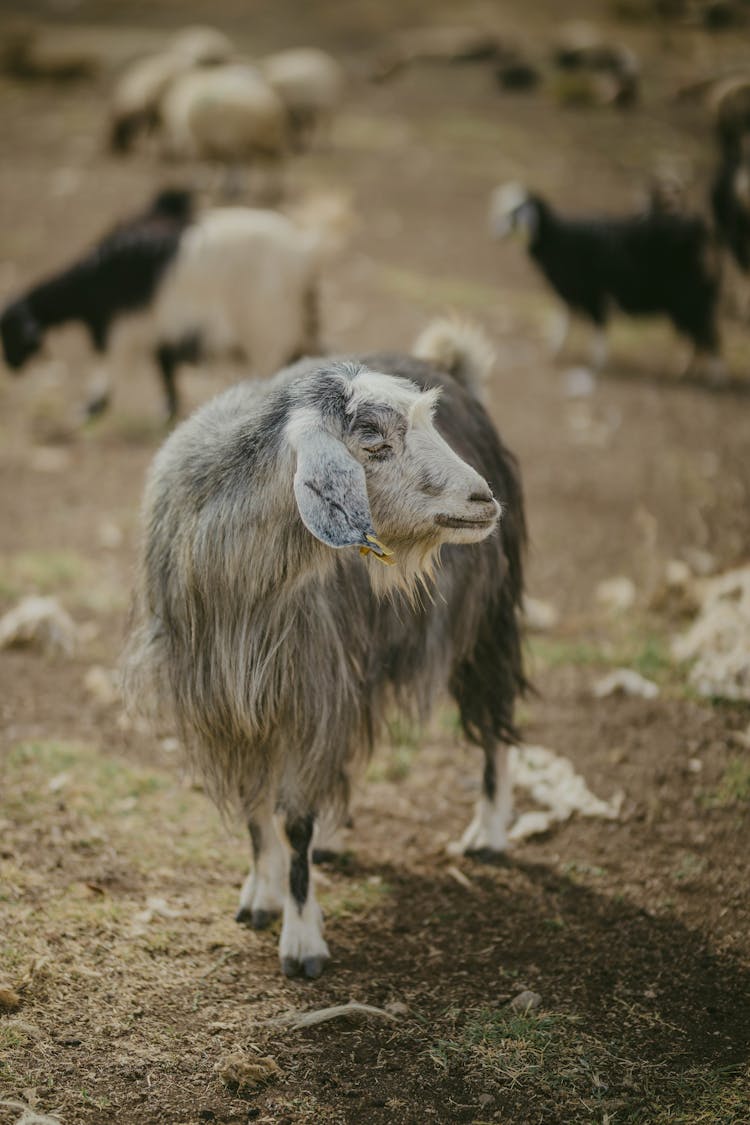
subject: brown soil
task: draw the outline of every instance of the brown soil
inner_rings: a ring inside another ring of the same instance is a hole
[[[524,178],[569,207],[627,209],[653,164],[665,153],[691,162],[695,203],[704,198],[713,153],[703,110],[668,97],[678,84],[746,58],[748,35],[639,24],[611,25],[644,59],[644,104],[631,112],[558,108],[549,91],[502,96],[485,67],[418,68],[381,87],[364,81],[367,52],[388,27],[413,25],[433,4],[279,4],[250,8],[237,0],[148,5],[83,0],[59,33],[98,46],[109,68],[98,86],[19,85],[2,78],[1,296],[71,257],[102,228],[179,174],[143,155],[121,163],[102,153],[103,105],[113,66],[182,21],[219,23],[250,52],[307,40],[329,45],[352,63],[353,89],[330,148],[293,160],[289,194],[344,186],[360,221],[349,248],[326,272],[323,314],[326,338],[336,351],[408,347],[431,314],[453,308],[482,322],[499,348],[498,371],[490,392],[491,413],[521,461],[530,522],[529,590],[559,607],[562,624],[528,646],[535,687],[520,715],[526,738],[569,756],[597,795],[626,794],[617,822],[576,820],[518,847],[497,865],[447,859],[444,847],[468,822],[479,770],[478,754],[459,746],[449,710],[422,737],[396,728],[357,799],[342,859],[320,875],[333,963],[317,984],[286,982],[278,973],[275,933],[249,934],[231,921],[247,843],[226,831],[204,797],[185,781],[172,742],[123,723],[117,706],[95,698],[83,684],[91,666],[115,667],[124,626],[143,474],[160,440],[156,379],[145,362],[122,374],[111,415],[83,432],[72,432],[67,416],[83,399],[92,361],[77,331],[60,332],[49,348],[58,364],[0,381],[0,611],[33,590],[56,595],[89,632],[73,659],[16,652],[0,654],[3,771],[0,784],[0,984],[18,989],[22,1006],[0,1016],[0,1097],[18,1099],[72,1123],[319,1122],[738,1123],[750,1120],[750,955],[747,863],[750,793],[745,708],[696,700],[665,654],[678,622],[649,607],[669,559],[708,550],[722,569],[744,559],[750,528],[748,330],[727,321],[724,342],[735,381],[723,392],[675,377],[684,348],[665,325],[617,322],[611,366],[589,400],[569,401],[544,345],[545,318],[554,304],[518,246],[491,244],[484,230],[487,193],[501,179]],[[625,660],[659,680],[658,700],[592,699],[596,675]],[[503,4],[501,18],[543,58],[559,14],[559,4]],[[393,1019],[352,1015],[299,1032],[268,1023],[283,1013],[351,1001],[392,1008]],[[221,1062],[235,1051],[274,1058],[281,1071],[259,1087],[238,1090],[222,1081]],[[597,607],[592,590],[612,574],[629,575],[639,590],[635,610],[614,620]],[[185,373],[188,405],[201,401],[238,374],[229,366]],[[542,995],[539,1011],[513,1017],[506,1003],[525,987]],[[40,449],[59,451],[60,466],[48,472]],[[583,338],[570,347],[568,366],[581,362]],[[0,1106],[0,1123],[16,1121],[21,1111]],[[595,14],[597,5],[582,2],[573,15]]]

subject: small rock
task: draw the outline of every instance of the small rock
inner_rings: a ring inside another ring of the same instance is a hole
[[[0,648],[29,647],[52,653],[58,652],[71,656],[76,646],[77,636],[76,624],[55,598],[30,596],[23,599],[0,619]]]
[[[620,575],[601,581],[596,588],[595,596],[598,603],[611,612],[617,613],[626,611],[632,607],[636,598],[636,588],[634,583],[630,578]]]
[[[716,557],[709,552],[699,548],[685,548],[684,553],[686,561],[694,573],[702,577],[707,577],[716,573],[718,566]]]
[[[110,520],[106,520],[99,524],[97,533],[99,542],[102,547],[113,550],[119,548],[123,541],[123,535],[122,531],[117,524]]]
[[[618,668],[597,681],[593,689],[594,696],[599,699],[618,694],[649,699],[658,698],[660,690],[657,684],[647,679],[634,670],[626,668]]]
[[[395,1016],[401,1016],[408,1015],[409,1009],[405,1003],[396,1000],[388,1002],[385,1006],[386,1011]]]
[[[115,683],[113,674],[110,670],[98,665],[93,665],[86,673],[84,679],[84,685],[86,689],[95,700],[105,706],[109,706],[118,700],[118,693]]]
[[[576,398],[587,397],[594,393],[596,386],[596,379],[593,373],[588,368],[580,366],[568,369],[563,376],[564,395],[569,398]]]
[[[542,1005],[542,997],[538,994],[529,990],[524,990],[516,996],[510,1001],[510,1006],[514,1011],[527,1012],[537,1009]]]
[[[8,988],[0,988],[0,1011],[7,1012],[17,1011],[21,1004],[21,998],[19,994],[12,989]]]
[[[523,603],[523,613],[525,624],[533,632],[543,632],[555,628],[559,621],[559,613],[556,607],[548,602],[525,596]]]

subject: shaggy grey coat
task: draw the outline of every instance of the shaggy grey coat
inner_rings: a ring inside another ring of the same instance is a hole
[[[442,387],[435,422],[450,446],[486,479],[503,508],[502,530],[478,545],[444,545],[433,584],[414,600],[398,588],[382,598],[372,588],[366,565],[356,552],[333,552],[309,534],[294,507],[293,460],[283,436],[291,408],[303,399],[335,405],[340,390],[330,368],[304,361],[270,384],[241,383],[213,401],[171,436],[151,470],[144,506],[146,545],[129,656],[131,691],[136,698],[152,687],[171,710],[214,799],[223,805],[237,797],[247,812],[271,775],[278,782],[283,808],[300,811],[345,799],[351,762],[370,750],[392,702],[423,718],[446,687],[456,699],[466,735],[478,745],[514,738],[513,702],[523,683],[517,613],[522,591],[523,508],[516,464],[473,394],[454,379],[407,355],[375,355],[363,360],[370,368],[407,377],[422,388]]]

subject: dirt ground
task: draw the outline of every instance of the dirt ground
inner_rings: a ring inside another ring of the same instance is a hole
[[[84,631],[73,658],[17,650],[0,654],[0,985],[17,991],[21,1006],[0,1014],[0,1097],[56,1115],[63,1124],[189,1125],[199,1122],[465,1122],[739,1125],[750,1120],[750,945],[747,861],[750,823],[748,709],[698,699],[667,653],[681,622],[655,603],[668,560],[712,557],[718,570],[745,560],[750,529],[750,328],[726,317],[722,335],[733,379],[727,390],[678,380],[685,349],[665,324],[617,321],[612,332],[613,359],[588,398],[566,398],[564,370],[585,361],[585,333],[575,338],[562,365],[550,361],[544,337],[554,302],[517,244],[492,244],[485,230],[488,192],[499,180],[524,179],[569,208],[627,210],[657,161],[668,156],[690,169],[692,202],[702,206],[713,156],[705,110],[669,96],[680,84],[747,59],[748,33],[608,21],[609,5],[580,2],[567,16],[595,16],[642,55],[644,100],[632,111],[560,107],[548,85],[533,93],[502,94],[486,66],[421,67],[379,87],[365,80],[369,54],[387,30],[430,18],[457,22],[451,8],[418,0],[397,3],[84,2],[75,5],[25,4],[59,38],[101,51],[106,73],[92,85],[21,84],[1,77],[0,298],[69,258],[161,184],[207,174],[158,165],[146,152],[122,163],[103,152],[104,104],[115,67],[187,20],[220,24],[250,54],[309,40],[337,51],[351,69],[351,91],[329,147],[293,159],[286,178],[292,201],[315,191],[347,191],[358,220],[348,248],[325,269],[323,315],[326,340],[337,351],[408,347],[431,315],[453,309],[482,323],[499,350],[490,411],[522,466],[530,529],[528,591],[558,608],[560,623],[527,643],[534,692],[519,708],[525,739],[569,756],[597,796],[625,795],[617,821],[576,819],[517,846],[501,863],[449,858],[444,846],[465,828],[477,790],[479,754],[461,745],[447,704],[427,732],[395,724],[358,793],[341,857],[318,872],[333,963],[318,983],[287,982],[277,970],[276,932],[249,933],[231,920],[248,849],[185,776],[172,732],[134,728],[99,685],[116,663],[124,629],[144,472],[161,439],[157,383],[146,361],[122,374],[111,414],[83,431],[69,425],[95,365],[78,330],[57,333],[44,359],[18,379],[0,376],[0,612],[33,591],[58,597]],[[563,5],[508,3],[460,7],[460,22],[496,17],[544,60]],[[593,698],[592,685],[601,674],[624,663],[656,680],[657,699]],[[355,1000],[381,1009],[293,1031],[280,1016]],[[237,367],[187,370],[182,384],[190,407],[238,376]],[[617,574],[634,580],[636,603],[614,616],[593,597],[598,583]],[[259,1066],[257,1084],[233,1082],[226,1065],[238,1053]],[[507,1002],[525,988],[543,997],[535,1012],[515,1013]],[[1,1124],[16,1122],[22,1110],[0,1105]]]

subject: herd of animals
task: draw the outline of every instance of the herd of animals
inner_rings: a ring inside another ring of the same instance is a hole
[[[144,494],[142,543],[122,682],[128,698],[168,715],[216,804],[239,811],[249,829],[254,865],[241,890],[238,920],[260,929],[281,911],[280,957],[284,974],[317,978],[329,957],[309,866],[320,823],[345,815],[350,783],[373,745],[393,704],[423,719],[445,691],[457,704],[464,734],[485,754],[481,794],[462,849],[503,851],[512,812],[506,747],[515,740],[514,702],[525,686],[520,640],[525,524],[519,469],[483,406],[483,384],[492,366],[492,345],[478,328],[448,319],[425,329],[410,352],[330,357],[321,353],[317,297],[321,264],[320,237],[273,210],[229,205],[196,213],[190,191],[170,187],[120,223],[67,268],[31,286],[5,306],[0,323],[6,365],[18,371],[41,349],[48,331],[68,321],[83,323],[97,352],[114,353],[120,325],[137,317],[162,383],[168,419],[178,421],[178,367],[230,349],[241,351],[255,379],[235,384],[174,428],[153,462]],[[646,209],[625,218],[569,218],[536,193],[507,183],[492,195],[491,222],[496,234],[523,233],[532,258],[571,314],[583,314],[602,333],[611,310],[666,316],[694,345],[695,359],[721,374],[717,316],[722,246],[750,271],[750,79],[724,82],[713,104],[720,157],[711,197],[714,223],[674,207],[657,192]],[[342,96],[345,75],[337,62],[317,49],[282,52],[252,66],[235,61],[227,37],[211,29],[190,29],[124,74],[111,103],[111,142],[120,152],[155,138],[167,154],[232,161],[279,159],[286,144],[307,145],[328,126]],[[101,413],[110,401],[108,388],[88,404],[89,415]]]

